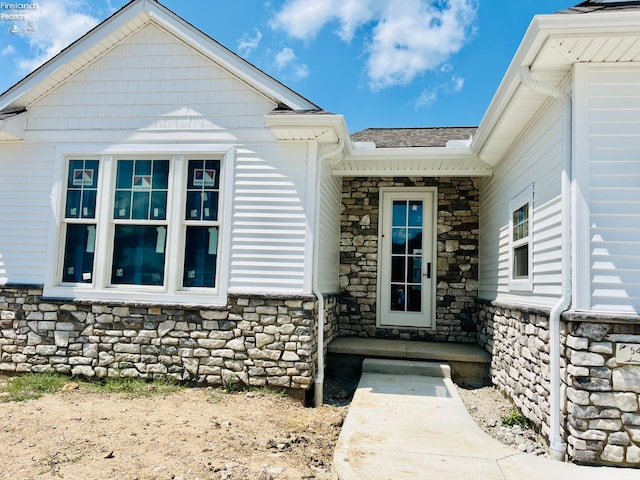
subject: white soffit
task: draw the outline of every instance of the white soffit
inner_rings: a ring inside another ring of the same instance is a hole
[[[520,66],[529,66],[534,80],[558,87],[568,80],[575,63],[582,62],[615,63],[640,61],[640,10],[629,11],[599,12],[584,14],[555,14],[538,16],[534,18],[481,123],[472,143],[472,150],[489,165],[495,166],[501,159],[538,111],[550,99],[546,96],[532,91],[520,85],[519,72]]]
[[[489,165],[479,159],[467,148],[427,147],[413,147],[411,148],[393,148],[353,150],[334,166],[332,172],[334,176],[473,176],[489,176],[493,173]]]

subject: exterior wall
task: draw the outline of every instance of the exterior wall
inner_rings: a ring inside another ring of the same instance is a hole
[[[468,342],[476,342],[476,327],[474,322],[476,313],[478,242],[478,191],[474,178],[343,178],[340,278],[341,295],[339,335],[424,340]],[[415,186],[438,187],[437,240],[437,282],[435,327],[429,330],[384,328],[376,328],[376,302],[377,296],[379,188],[394,186],[402,187]]]
[[[17,283],[41,283],[45,280],[43,267],[48,261],[49,225],[52,218],[51,189],[54,180],[54,164],[53,160],[55,148],[52,144],[36,144],[26,150],[22,144],[15,142],[0,142],[0,285],[9,281]],[[29,165],[27,175],[25,165]]]
[[[52,93],[45,96],[29,108],[26,124],[27,130],[209,130],[223,128],[247,128],[264,126],[262,116],[274,108],[273,104],[219,67],[157,26],[148,25],[124,40],[84,70],[71,78]]]
[[[568,423],[568,454],[574,461],[584,463],[624,465],[640,468],[640,363],[630,364],[619,364],[616,360],[616,343],[636,344],[640,349],[640,318],[627,322],[619,318],[588,315],[568,316],[567,336],[565,348],[567,395],[566,407]]]
[[[227,306],[220,308],[93,303],[43,299],[41,287],[7,286],[0,288],[0,370],[7,372],[35,372],[50,371],[92,377],[120,376],[157,379],[170,377],[176,380],[219,385],[228,379],[252,386],[268,386],[307,390],[312,385],[317,363],[317,341],[316,328],[317,302],[315,297],[253,296],[231,296]],[[326,344],[334,338],[337,327],[337,300],[336,296],[328,298],[324,322]]]
[[[569,314],[564,315],[561,324],[561,390],[562,418],[561,435],[568,445],[569,460],[579,463],[640,467],[640,364],[619,364],[616,360],[616,344],[620,342],[640,345],[640,324],[639,320],[599,316],[595,314]],[[521,409],[525,416],[537,426],[546,440],[549,436],[550,391],[549,348],[549,312],[493,302],[480,302],[478,341],[480,345],[492,354],[491,374],[492,382]]]
[[[278,143],[264,123],[264,116],[277,106],[157,26],[149,25],[125,40],[58,88],[44,96],[21,115],[26,125],[23,141],[0,142],[0,284],[49,284],[45,266],[59,261],[60,249],[50,248],[58,235],[58,203],[63,202],[64,154],[95,155],[114,145],[126,153],[184,153],[181,148],[200,148],[200,152],[231,150],[235,169],[229,182],[221,185],[223,195],[233,189],[228,202],[232,207],[222,221],[230,238],[220,270],[228,276],[228,291],[237,294],[311,294],[310,281],[311,270],[306,263],[311,254],[308,205],[309,149],[307,143]],[[114,193],[105,188],[101,195],[102,204],[109,205]],[[337,251],[335,274],[337,280]]]
[[[492,355],[490,374],[492,383],[505,395],[513,400],[515,404],[543,435],[548,440],[550,430],[549,423],[550,401],[549,332],[549,312],[539,309],[526,309],[521,306],[479,301],[478,344]]]
[[[637,210],[640,199],[640,125],[636,120],[640,115],[640,104],[636,98],[640,84],[640,67],[635,63],[580,65],[576,67],[576,153],[576,168],[580,191],[578,197],[578,225],[580,237],[585,239],[577,245],[581,248],[577,253],[577,274],[584,280],[576,294],[578,309],[603,312],[640,313],[640,283],[637,278],[640,267],[640,215]]]
[[[340,177],[333,177],[330,162],[326,160],[319,166],[320,185],[318,214],[320,227],[317,233],[319,237],[317,255],[320,260],[317,264],[318,270],[318,285],[322,292],[335,293],[339,291],[339,273],[340,255],[338,247],[340,239],[341,205],[342,182]]]
[[[561,230],[560,215],[560,180],[562,143],[561,104],[556,101],[549,104],[533,121],[496,168],[493,177],[480,179],[480,210],[482,214],[480,221],[480,233],[479,298],[511,303],[525,303],[532,306],[551,307],[560,292],[560,234]],[[509,223],[512,213],[509,209],[509,201],[530,187],[532,183],[534,187],[531,237],[533,290],[513,292],[509,290],[510,240]]]

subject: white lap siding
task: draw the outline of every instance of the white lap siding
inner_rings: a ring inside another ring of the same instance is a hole
[[[492,177],[481,179],[480,211],[479,274],[479,298],[543,307],[552,305],[560,292],[560,181],[562,144],[561,131],[562,110],[559,102],[550,102],[515,141],[512,147],[497,166]],[[533,203],[530,213],[532,220],[531,244],[532,256],[532,291],[514,291],[509,289],[509,264],[510,260],[509,225],[510,216],[509,201],[528,188],[533,184],[534,188]]]
[[[640,67],[636,64],[584,66],[578,69],[579,78],[586,86],[578,100],[579,115],[588,120],[578,139],[579,164],[585,168],[581,178],[584,192],[587,199],[587,215],[582,218],[590,239],[580,254],[583,260],[579,265],[584,278],[590,279],[589,291],[582,291],[580,308],[603,312],[640,313]]]
[[[53,161],[54,148],[50,145],[30,144],[28,148],[17,142],[2,142],[0,146],[0,285],[7,283],[42,284],[44,280],[44,269],[47,263],[48,231],[52,216]]]

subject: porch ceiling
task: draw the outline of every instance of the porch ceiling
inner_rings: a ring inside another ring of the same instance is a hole
[[[485,163],[472,154],[468,148],[432,147],[413,147],[415,148],[354,149],[333,167],[333,176],[340,176],[462,176],[469,177],[488,176],[492,175],[492,169]]]

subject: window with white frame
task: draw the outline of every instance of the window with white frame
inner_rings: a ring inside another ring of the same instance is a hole
[[[509,209],[511,213],[510,224],[510,252],[509,285],[511,290],[526,290],[530,291],[532,289],[531,260],[531,218],[533,194],[533,184],[514,198],[509,204]]]
[[[65,167],[66,178],[61,219],[61,241],[59,266],[56,270],[54,290],[98,293],[97,298],[114,298],[114,292],[126,301],[128,292],[137,293],[150,289],[171,296],[190,295],[208,295],[217,291],[219,286],[219,240],[221,228],[221,175],[222,159],[214,156],[161,155],[145,156],[105,155],[92,158],[66,158]]]

